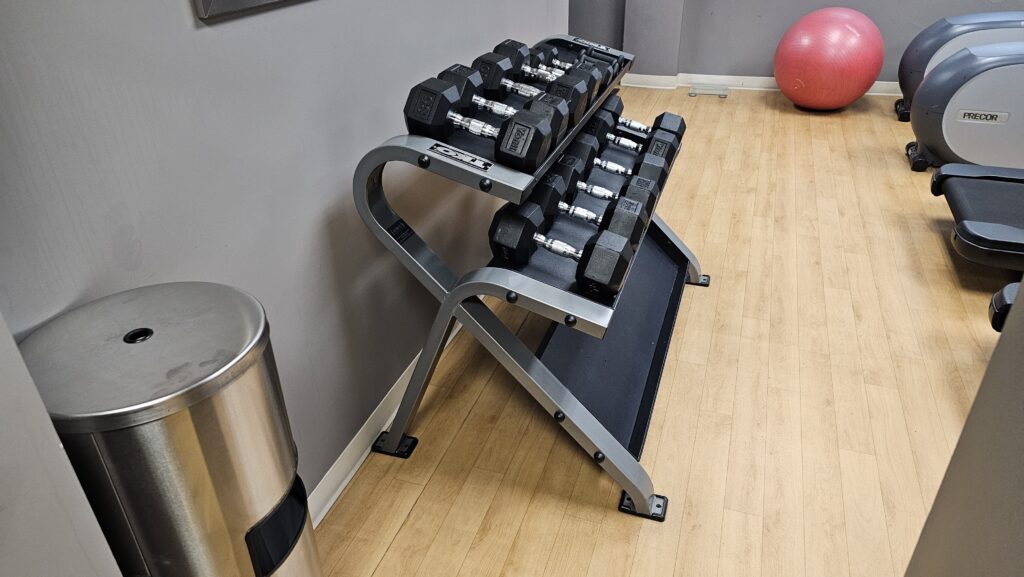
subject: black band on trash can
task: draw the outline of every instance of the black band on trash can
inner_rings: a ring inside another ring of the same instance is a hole
[[[279,503],[275,509],[247,532],[245,539],[257,577],[269,577],[287,558],[302,534],[308,513],[307,493],[301,480],[297,474],[288,495]]]

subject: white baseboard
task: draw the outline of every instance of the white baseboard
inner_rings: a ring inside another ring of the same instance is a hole
[[[739,90],[779,90],[773,77],[713,75],[681,73],[675,76],[667,75],[651,75],[627,73],[622,80],[622,85],[646,88],[669,89],[699,85],[721,86]],[[877,95],[896,96],[900,95],[899,82],[891,81],[876,81],[868,91],[868,95]]]
[[[626,73],[621,82],[623,86],[629,86],[645,88],[672,89],[678,88],[680,84],[675,76],[651,75],[632,73]]]
[[[371,448],[379,433],[389,427],[396,414],[403,395],[411,379],[414,368],[421,354],[417,354],[376,408],[313,490],[309,493],[308,504],[314,527],[318,526],[333,506],[369,454]],[[461,324],[457,322],[446,344],[450,344],[461,328]]]

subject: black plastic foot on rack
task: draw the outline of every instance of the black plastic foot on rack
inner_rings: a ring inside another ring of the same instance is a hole
[[[637,512],[632,499],[624,490],[623,490],[618,507],[618,511],[660,522],[664,522],[666,518],[668,503],[668,498],[661,495],[653,495],[653,499],[652,510],[650,514],[644,514]]]
[[[711,283],[711,277],[705,274],[701,274],[697,279],[691,281],[688,277],[687,284],[689,284],[704,287],[709,287]]]
[[[384,449],[384,444],[389,433],[388,431],[383,431],[378,437],[371,448],[372,452],[379,453],[403,459],[408,459],[412,454],[418,443],[418,438],[403,434],[397,449],[393,452]]]

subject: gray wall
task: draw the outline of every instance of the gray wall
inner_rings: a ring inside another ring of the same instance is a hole
[[[626,0],[569,0],[569,24],[573,34],[616,48],[622,48]]]
[[[1011,312],[987,370],[907,570],[906,577],[963,577],[969,575],[992,577],[1020,577],[1024,572],[1024,494],[1024,391],[1020,378],[1024,371],[1024,311],[1019,302]]]
[[[120,574],[53,427],[20,355],[2,317],[0,317],[0,451],[0,574],[7,576],[30,577],[78,576],[85,577],[108,577]]]
[[[703,74],[749,76],[773,76],[772,60],[777,43],[787,28],[806,12],[835,3],[811,0],[788,0],[784,2],[763,2],[756,0],[625,0],[624,49],[639,56],[633,72],[648,74],[671,75],[677,72]],[[895,80],[898,63],[904,49],[918,32],[942,16],[971,12],[1024,9],[1024,0],[856,0],[840,4],[862,11],[877,23],[886,41],[886,58],[880,80]],[[593,23],[601,22],[608,26],[619,21],[618,10],[595,2],[591,11],[572,11],[569,24],[571,32],[585,36],[588,31],[604,29]],[[679,32],[661,30],[672,22],[678,23]]]
[[[567,30],[567,0],[525,0],[482,7],[473,0],[373,2],[311,0],[209,26],[194,21],[190,0],[54,0],[31,2],[11,1],[0,4],[0,308],[18,337],[66,309],[110,293],[145,284],[179,280],[205,280],[238,286],[257,296],[268,309],[274,345],[307,486],[314,487],[420,348],[436,304],[366,230],[351,204],[351,179],[355,164],[365,151],[404,129],[401,109],[410,86],[455,61],[467,62],[508,35],[530,41]],[[410,170],[388,169],[387,185],[408,190],[391,200],[459,268],[486,263],[486,227],[496,202],[432,179],[412,178]]]

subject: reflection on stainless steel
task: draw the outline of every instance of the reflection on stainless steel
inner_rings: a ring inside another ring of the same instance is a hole
[[[263,310],[253,298],[227,287],[198,283],[176,283],[121,293],[69,313],[70,320],[56,319],[21,344],[32,373],[46,378],[38,383],[48,406],[60,406],[54,423],[125,575],[250,577],[256,574],[245,539],[246,533],[275,509],[290,490],[297,474],[297,456],[283,401]],[[293,549],[273,574],[319,577],[320,567],[307,510],[305,527]],[[135,344],[115,339],[143,321],[154,332],[151,338]],[[165,375],[164,380],[131,384],[131,375]],[[179,378],[187,364],[192,379]],[[106,406],[97,405],[96,397],[105,399]]]

